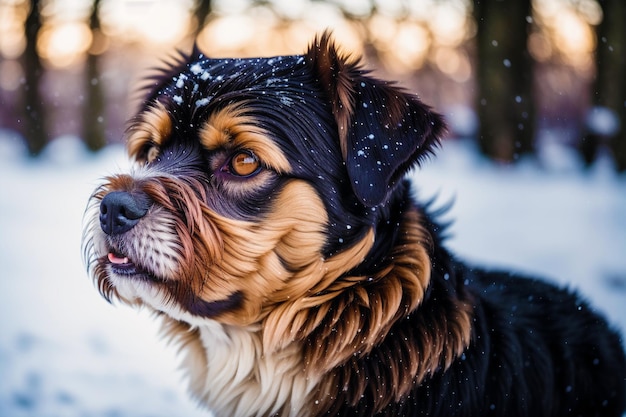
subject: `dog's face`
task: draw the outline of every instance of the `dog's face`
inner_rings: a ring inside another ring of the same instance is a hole
[[[209,59],[196,51],[155,80],[142,108],[128,129],[128,150],[135,163],[131,172],[110,177],[93,193],[86,215],[84,250],[87,264],[104,297],[145,305],[191,325],[209,319],[225,324],[243,326],[260,323],[270,312],[298,302],[304,307],[309,296],[324,294],[336,279],[349,273],[364,276],[380,266],[375,263],[387,250],[378,238],[394,215],[394,196],[404,174],[434,147],[444,128],[441,119],[415,97],[370,76],[354,61],[340,55],[327,34],[316,40],[305,55],[250,59]]]

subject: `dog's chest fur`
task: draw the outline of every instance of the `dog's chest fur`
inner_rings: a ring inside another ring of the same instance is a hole
[[[305,372],[302,350],[296,343],[277,352],[264,354],[260,329],[239,329],[214,323],[196,328],[197,338],[187,346],[184,363],[188,374],[190,389],[194,396],[202,402],[210,405],[216,416],[290,416],[294,417],[307,415],[305,404],[320,378]]]

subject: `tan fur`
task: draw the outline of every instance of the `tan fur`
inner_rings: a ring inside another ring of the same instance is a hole
[[[203,298],[210,299],[215,296],[213,287],[226,288],[228,292],[233,293],[238,291],[244,294],[245,302],[241,309],[227,313],[219,319],[224,323],[242,325],[259,322],[272,304],[284,301],[289,297],[291,287],[298,284],[299,279],[312,279],[301,272],[316,268],[325,239],[324,232],[327,220],[323,204],[311,187],[302,181],[294,180],[287,185],[275,199],[274,208],[262,224],[234,220],[208,213],[212,218],[221,234],[224,243],[222,259],[219,263],[211,266],[201,278],[206,280],[205,291],[199,295]]]
[[[313,372],[324,373],[344,362],[356,352],[358,356],[366,355],[386,334],[393,323],[415,309],[421,301],[430,278],[430,262],[426,248],[430,241],[429,237],[416,224],[412,229],[406,229],[406,234],[393,252],[386,267],[373,276],[342,276],[329,281],[329,285],[304,300],[308,309],[298,312],[306,317],[300,330],[300,336],[316,343],[308,343],[305,354]],[[339,263],[353,267],[360,263],[361,259],[350,254],[339,254]]]
[[[337,388],[346,389],[347,402],[356,404],[366,390],[380,390],[380,408],[392,400],[397,401],[439,367],[447,368],[469,343],[471,328],[471,305],[461,302],[444,310],[447,319],[424,323],[421,341],[411,349],[402,345],[402,362],[398,363],[382,356],[380,367],[390,370],[391,380],[382,385],[352,376],[351,372],[359,368],[359,359],[375,351],[394,323],[419,307],[430,278],[429,236],[419,225],[419,215],[414,211],[407,214],[403,226],[405,233],[392,252],[388,266],[372,277],[342,276],[360,262],[372,245],[373,234],[369,233],[355,246],[329,259],[318,258],[318,263],[305,266],[301,275],[291,275],[287,281],[275,287],[284,289],[267,296],[264,310],[254,312],[257,318],[267,316],[258,327],[248,325],[249,330],[244,332],[234,330],[243,327],[242,314],[221,316],[219,326],[234,344],[233,338],[243,338],[253,342],[255,349],[247,353],[260,361],[258,366],[278,366],[275,358],[279,357],[292,383],[298,378],[288,370],[296,369],[308,381],[321,381],[298,392],[307,394],[307,403],[317,405],[316,410],[332,409],[333,402],[337,400]],[[216,403],[215,381],[205,388],[207,375],[195,364],[190,371],[191,386],[197,396],[211,395],[210,404]],[[184,335],[184,343],[192,347],[192,355],[199,358],[214,348],[201,348],[200,331],[178,327],[176,333]],[[238,388],[239,395],[266,390],[256,371],[251,368],[246,372],[256,376]],[[239,239],[254,239],[258,230],[238,234],[232,242],[243,243]],[[231,415],[246,415],[225,404]],[[243,250],[255,258],[265,251]],[[237,398],[236,403],[247,404],[252,397]],[[274,375],[273,384],[282,384],[285,380]],[[300,259],[287,258],[296,266],[306,259]],[[186,361],[197,364],[206,363],[204,358]],[[244,360],[240,356],[239,363],[252,363],[253,359]],[[245,371],[233,369],[228,375],[238,374]],[[259,262],[259,275],[266,270]],[[260,277],[251,272],[251,282]],[[285,200],[295,190],[284,194]],[[280,415],[290,415],[286,408]],[[224,396],[228,391],[216,391]],[[235,261],[225,261],[227,266]],[[247,281],[245,286],[255,285]],[[437,322],[440,327],[431,327]]]
[[[325,32],[321,37],[316,37],[306,56],[316,69],[320,78],[320,85],[325,86],[330,94],[330,99],[333,113],[337,122],[340,144],[343,158],[346,159],[348,143],[347,137],[354,110],[354,93],[353,84],[360,66],[360,60],[340,53],[332,40],[329,32]]]
[[[401,229],[404,233],[392,251],[389,266],[367,281],[362,277],[353,277],[350,291],[339,282],[336,298],[331,298],[314,313],[322,319],[310,335],[304,351],[308,363],[316,372],[326,374],[310,399],[317,401],[319,412],[332,410],[338,387],[349,404],[356,405],[367,390],[374,392],[377,399],[375,412],[379,412],[391,401],[398,401],[425,378],[441,366],[446,370],[471,342],[472,308],[468,302],[456,301],[454,306],[438,310],[439,315],[414,327],[422,333],[414,337],[419,341],[416,345],[394,344],[394,349],[399,349],[403,360],[399,363],[383,353],[376,353],[382,340],[392,329],[393,324],[420,307],[429,280],[431,267],[428,252],[430,237],[422,227],[418,213],[414,210],[406,214]],[[362,367],[360,359],[368,354],[377,354],[381,375],[391,370],[392,380],[368,380],[352,372]]]
[[[155,157],[159,146],[163,145],[172,133],[172,122],[165,106],[157,100],[148,110],[138,116],[135,122],[129,127],[128,131],[127,148],[130,155],[139,161],[148,162],[152,161]]]
[[[292,392],[307,393],[307,403],[317,405],[317,411],[331,409],[336,397],[337,388],[346,389],[349,402],[356,404],[366,390],[377,389],[380,393],[378,407],[382,407],[390,400],[398,401],[413,387],[439,367],[447,368],[469,344],[471,329],[471,305],[459,301],[454,309],[441,310],[442,317],[423,323],[420,342],[412,348],[404,347],[402,363],[388,362],[382,355],[380,367],[391,369],[392,380],[382,385],[350,376],[350,370],[359,368],[359,359],[375,351],[394,323],[420,307],[424,292],[429,283],[430,263],[428,252],[430,237],[419,225],[419,215],[413,210],[407,214],[402,226],[405,233],[392,252],[388,266],[372,277],[342,276],[361,261],[372,245],[373,234],[369,233],[355,246],[331,258],[326,259],[318,258],[319,262],[303,269],[303,273],[290,276],[284,291],[277,291],[266,299],[265,312],[256,317],[267,315],[260,327],[251,326],[246,332],[234,331],[242,325],[241,315],[232,318],[228,315],[219,319],[221,327],[229,339],[242,338],[254,342],[255,350],[244,355],[253,355],[258,367],[277,366],[276,357],[280,357],[287,369],[298,369],[307,381],[320,381],[318,385]],[[196,356],[207,355],[213,348],[200,349],[200,335],[198,331],[180,328],[176,333],[182,333]],[[193,371],[191,375],[193,391],[210,395],[201,371]],[[265,382],[258,380],[259,370],[254,371],[250,367],[249,373],[256,375],[245,387],[245,392],[257,392]],[[256,231],[246,234],[238,233],[240,238],[254,238]],[[253,359],[238,358],[233,354],[230,359],[251,363]],[[245,404],[251,400],[238,397],[235,402]],[[257,254],[265,251],[249,250],[247,254]],[[290,259],[294,266],[303,260]],[[265,267],[259,266],[259,275],[264,273]],[[273,380],[272,384],[280,384],[281,378]],[[280,415],[289,415],[286,408]],[[221,400],[211,398],[211,404]],[[204,358],[194,363],[207,362]],[[252,272],[253,280],[259,278]],[[232,320],[232,326],[224,324]],[[336,368],[347,363],[345,368]]]
[[[208,320],[197,328],[162,315],[164,334],[180,347],[180,352],[184,353],[183,367],[186,371],[190,389],[196,399],[205,404],[211,404],[216,416],[256,416],[307,417],[306,402],[308,395],[316,385],[317,379],[308,377],[303,371],[302,356],[298,345],[293,345],[279,352],[268,354],[263,351],[258,327],[229,326]]]
[[[245,103],[239,103],[224,108],[211,114],[209,118],[200,131],[200,141],[207,150],[226,149],[245,149],[251,151],[270,168],[279,173],[290,173],[290,164],[280,149],[258,125],[253,117],[245,113]]]

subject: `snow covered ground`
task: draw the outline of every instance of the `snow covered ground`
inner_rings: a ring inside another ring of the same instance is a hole
[[[148,314],[105,302],[94,289],[82,266],[80,246],[82,213],[88,197],[100,178],[126,165],[122,148],[115,145],[96,155],[87,154],[76,139],[56,139],[39,161],[28,160],[16,140],[0,133],[0,319],[0,417],[40,416],[157,417],[205,415],[187,398],[176,369],[176,349],[159,341],[157,327]],[[477,157],[468,143],[451,141],[439,152],[439,156],[414,174],[423,199],[438,194],[441,205],[454,197],[455,203],[447,218],[455,220],[449,246],[471,262],[541,274],[547,278],[577,289],[626,334],[626,177],[613,174],[605,162],[585,174],[563,150],[545,149],[547,164],[526,161],[514,167],[496,166]]]

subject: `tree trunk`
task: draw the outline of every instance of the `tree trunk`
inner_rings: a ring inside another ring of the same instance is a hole
[[[532,10],[530,0],[511,1],[495,0],[474,0],[474,14],[477,24],[477,106],[480,125],[478,139],[481,151],[490,158],[502,161],[513,161],[523,154],[533,152],[535,128],[535,104],[533,98],[533,70],[532,59],[527,49],[527,40],[531,23],[530,17]]]
[[[34,156],[38,155],[45,146],[47,142],[47,137],[45,125],[45,108],[40,90],[40,86],[43,73],[43,67],[37,51],[37,40],[42,25],[40,11],[40,0],[31,0],[31,8],[25,23],[26,46],[23,56],[25,72],[25,81],[22,86],[24,103],[23,114],[22,132],[26,140],[30,154]]]
[[[626,73],[626,28],[623,24],[626,20],[626,3],[622,0],[599,0],[603,13],[603,19],[596,29],[597,42],[596,53],[596,76],[593,87],[593,102],[595,106],[601,106],[614,111],[620,121],[620,128],[615,131],[605,131],[593,129],[590,125],[581,145],[581,152],[585,161],[589,166],[595,159],[598,148],[602,142],[607,141],[613,155],[616,167],[619,172],[626,172],[626,81],[624,77]]]
[[[197,25],[194,36],[197,37],[204,27],[206,20],[207,16],[211,13],[212,9],[212,0],[197,0],[196,8],[194,10],[194,16],[196,20]]]
[[[85,70],[85,104],[83,107],[83,139],[90,150],[95,151],[100,149],[106,145],[105,128],[105,102],[99,68],[99,55],[88,52]],[[99,35],[100,26],[99,13],[100,0],[95,0],[93,4],[90,19],[90,28],[94,37]]]

